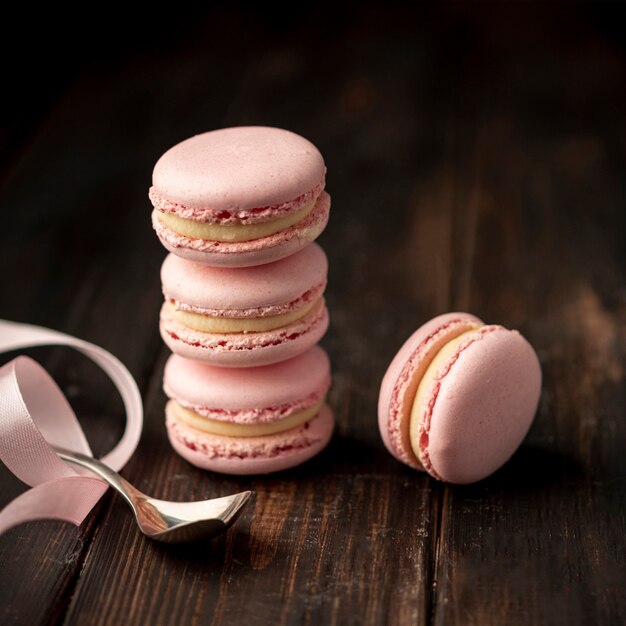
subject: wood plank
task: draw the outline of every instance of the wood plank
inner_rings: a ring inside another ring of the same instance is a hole
[[[164,252],[151,231],[147,191],[153,162],[164,149],[190,132],[175,99],[146,108],[147,91],[164,79],[171,88],[194,93],[183,57],[176,63],[169,62],[167,49],[150,70],[144,67],[141,57],[135,63],[136,71],[144,75],[143,91],[123,65],[115,74],[115,90],[105,72],[97,73],[72,85],[2,181],[2,202],[5,218],[1,247],[6,270],[3,274],[2,315],[7,318],[58,328],[103,346],[121,358],[144,389],[159,353],[158,314],[161,301],[159,268]],[[53,624],[63,619],[100,517],[97,513],[80,529],[54,522],[34,523],[13,529],[0,540],[0,559],[5,565],[0,594],[2,624]],[[106,453],[119,438],[123,427],[121,404],[107,378],[86,359],[66,349],[38,349],[27,352],[45,364],[70,399],[96,453]],[[2,467],[0,501],[8,502],[25,488]],[[225,109],[230,91],[225,86],[220,97],[209,98],[202,94],[204,116]],[[152,129],[141,145],[148,158],[138,158],[136,140],[142,124]],[[179,124],[161,125],[159,119],[180,118]],[[221,70],[226,75],[232,66],[224,63]]]
[[[457,207],[459,253],[458,266],[469,267],[468,282],[460,279],[453,294],[454,307],[473,310],[489,321],[520,329],[539,352],[544,374],[544,391],[538,416],[525,445],[499,473],[475,486],[445,487],[440,532],[436,603],[433,611],[435,624],[622,624],[626,615],[626,548],[624,541],[626,503],[624,450],[626,427],[619,413],[623,404],[623,367],[626,344],[626,319],[617,295],[624,284],[624,181],[614,164],[624,162],[624,143],[615,142],[615,135],[624,137],[625,120],[612,103],[624,100],[624,58],[597,41],[595,34],[580,27],[573,39],[561,34],[558,20],[542,24],[552,34],[529,51],[514,37],[532,26],[524,19],[483,31],[480,42],[471,39],[472,19],[467,24],[466,52],[462,67],[453,65],[454,70],[465,75],[455,131],[459,154],[455,176],[460,178],[464,199]],[[479,77],[477,55],[497,60],[496,67]],[[467,231],[475,232],[475,245],[467,245]],[[547,53],[548,45],[561,51],[553,57]],[[503,75],[497,66],[517,70]],[[471,86],[481,80],[479,94]]]
[[[155,370],[148,397],[146,435],[125,476],[150,491],[166,498],[211,497],[251,487],[256,493],[254,505],[227,536],[195,549],[162,548],[133,533],[129,516],[110,511],[96,536],[65,623],[125,624],[226,623],[384,623],[392,605],[397,623],[428,623],[433,559],[431,489],[427,478],[399,466],[385,451],[377,433],[375,410],[379,381],[390,358],[429,303],[412,279],[411,268],[404,263],[402,253],[414,244],[408,237],[398,246],[398,231],[380,208],[392,199],[400,222],[413,221],[415,165],[406,157],[412,152],[416,135],[404,132],[418,106],[404,80],[418,81],[421,64],[413,40],[407,34],[389,48],[388,57],[380,61],[378,45],[357,26],[350,36],[361,43],[348,54],[368,58],[367,74],[354,77],[352,57],[340,59],[334,71],[326,74],[323,94],[316,78],[343,45],[344,32],[326,28],[324,49],[300,34],[255,59],[239,98],[233,103],[227,124],[260,122],[288,127],[316,141],[329,165],[328,184],[334,201],[331,225],[320,241],[330,255],[329,303],[333,325],[323,344],[329,350],[335,373],[331,402],[338,420],[337,433],[327,452],[302,467],[273,477],[242,478],[221,476],[196,470],[172,454],[166,441],[163,423],[164,398],[160,388],[161,362]],[[441,221],[439,232],[443,262],[450,247],[450,220]],[[311,118],[297,104],[316,100],[317,113]],[[376,156],[382,150],[396,166],[389,170]],[[388,256],[393,258],[394,275],[381,261]],[[390,300],[397,313],[393,319],[385,312]],[[200,113],[189,110],[190,120]]]

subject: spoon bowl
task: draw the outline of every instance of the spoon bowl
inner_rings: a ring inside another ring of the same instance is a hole
[[[143,534],[154,540],[166,543],[183,543],[213,538],[224,532],[236,521],[251,496],[252,491],[245,491],[233,495],[201,501],[185,502],[173,502],[156,499],[144,494],[110,468],[98,460],[85,455],[55,447],[56,454],[62,459],[87,469],[96,474],[121,494],[132,508],[138,525]]]

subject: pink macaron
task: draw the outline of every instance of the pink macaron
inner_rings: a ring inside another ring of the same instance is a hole
[[[170,399],[166,407],[166,425],[171,444],[182,457],[198,467],[228,474],[264,474],[296,466],[320,452],[330,440],[334,425],[332,414],[324,400],[330,384],[330,364],[326,353],[317,345],[297,357],[274,365],[236,370],[216,367],[174,355],[169,358],[164,371],[164,391]]]
[[[165,299],[160,318],[160,331],[165,342],[173,352],[185,357],[224,367],[249,367],[271,364],[294,357],[310,348],[321,339],[328,327],[328,313],[323,296],[327,275],[327,258],[321,247],[314,243],[293,255],[266,265],[243,268],[219,268],[196,263],[170,254],[164,261],[161,272],[162,286]]]
[[[383,379],[379,399],[379,427],[385,445],[396,458],[410,466],[427,472],[435,478],[451,483],[466,484],[483,479],[501,467],[513,454],[527,434],[537,409],[541,387],[541,369],[536,353],[527,341],[517,332],[495,325],[486,325],[476,317],[465,313],[449,313],[435,318],[422,326],[407,340],[391,363]]]
[[[154,208],[152,216],[153,226],[164,247],[178,256],[204,264],[221,267],[245,267],[263,264],[289,256],[313,241],[323,230],[328,220],[331,199],[324,190],[326,169],[322,156],[314,145],[299,135],[286,130],[268,127],[236,127],[212,131],[192,137],[172,147],[156,163],[149,195]]]

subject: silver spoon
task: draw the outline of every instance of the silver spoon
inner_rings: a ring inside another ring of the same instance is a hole
[[[160,542],[173,543],[191,542],[200,539],[210,539],[220,534],[230,527],[239,516],[243,507],[251,496],[251,491],[246,491],[229,496],[202,501],[186,502],[172,502],[152,498],[142,493],[109,467],[98,460],[82,454],[58,448],[54,448],[60,458],[88,469],[99,476],[122,495],[132,508],[141,531],[150,538]]]

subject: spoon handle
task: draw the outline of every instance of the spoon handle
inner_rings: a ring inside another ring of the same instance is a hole
[[[137,498],[146,496],[135,488],[120,475],[103,463],[96,459],[79,453],[60,448],[55,447],[55,451],[61,459],[83,467],[89,470],[100,477],[123,496],[134,510]]]

